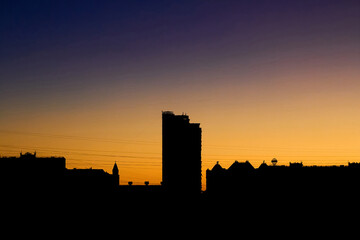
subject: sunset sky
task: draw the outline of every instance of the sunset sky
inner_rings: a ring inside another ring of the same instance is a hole
[[[205,170],[218,162],[227,169],[235,160],[248,161],[256,168],[265,160],[269,165],[275,156],[280,165],[296,161],[308,165],[337,165],[360,161],[360,0],[244,1],[150,1],[55,1],[6,1],[0,2],[0,156],[18,156],[21,151],[37,152],[38,156],[64,156],[67,160],[67,168],[101,168],[110,173],[115,160],[119,166],[120,185],[132,180],[136,185],[148,181],[152,184],[161,184],[161,110],[172,110],[176,114],[188,113],[191,122],[200,123],[203,133],[202,170],[205,189]]]

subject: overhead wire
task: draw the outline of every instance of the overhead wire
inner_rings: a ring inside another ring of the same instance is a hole
[[[338,158],[337,161],[340,162],[346,161],[345,158],[360,159],[360,156],[356,155],[344,155],[360,151],[356,149],[312,148],[306,148],[276,147],[252,147],[206,144],[202,147],[208,152],[213,149],[232,150],[249,150],[258,152],[282,150],[288,153],[285,155],[280,155],[280,157],[289,158],[300,158],[304,159],[315,158]],[[157,160],[161,161],[161,152],[145,152],[123,151],[100,150],[88,149],[65,148],[29,146],[0,145],[0,148],[6,149],[7,152],[17,152],[14,150],[8,150],[11,149],[34,150],[38,152],[52,152],[66,154],[89,157],[118,158],[117,162],[122,163],[126,163],[123,159],[142,159]],[[26,135],[39,137],[54,138],[59,138],[73,140],[80,140],[102,142],[122,143],[142,145],[155,144],[160,144],[160,142],[152,141],[134,140],[114,139],[91,137],[68,135],[52,134],[33,132],[23,132],[8,130],[0,130],[1,133]],[[219,159],[226,162],[229,161],[233,161],[236,159],[245,158],[257,161],[263,161],[263,158],[271,157],[268,155],[251,155],[250,158],[242,154],[209,154],[205,152],[202,157],[202,162],[212,162]],[[158,163],[158,161],[145,161],[141,162],[132,160],[133,161],[126,161],[132,164],[141,163],[145,164]],[[333,153],[333,155],[317,155],[321,152]],[[296,155],[291,152],[302,153],[311,153],[313,154]],[[159,155],[157,156],[139,156],[135,154],[148,155]],[[75,159],[71,157],[69,160]],[[344,158],[344,160],[338,159],[340,158]],[[86,159],[82,159],[82,161],[86,161]],[[318,159],[317,162],[322,161]]]
[[[147,144],[159,144],[159,142],[154,141],[134,140],[115,139],[107,138],[90,137],[80,136],[68,135],[56,134],[52,134],[33,132],[24,132],[8,130],[4,130],[0,129],[0,133],[13,134],[21,135],[25,135],[41,137],[45,137],[58,138],[76,140],[94,141],[99,142],[105,142],[122,143],[126,143]]]

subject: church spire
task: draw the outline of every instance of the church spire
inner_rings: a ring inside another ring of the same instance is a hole
[[[115,163],[112,170],[113,175],[118,175],[119,173],[119,172],[116,162]]]
[[[115,161],[114,166],[112,170],[114,182],[115,186],[119,186],[119,171],[116,163]]]

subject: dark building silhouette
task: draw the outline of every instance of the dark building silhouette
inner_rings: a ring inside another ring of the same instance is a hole
[[[248,190],[252,184],[253,179],[252,176],[255,170],[253,166],[248,161],[242,162],[235,161],[231,166],[227,169],[222,168],[218,161],[211,171],[209,168],[206,172],[207,186],[207,192],[212,193],[221,194],[225,193],[230,192],[231,189],[235,189],[239,192],[244,192]]]
[[[219,194],[222,193],[223,188],[228,184],[227,170],[225,169],[217,162],[211,170],[207,169],[206,174],[206,189],[207,193],[215,193]]]
[[[119,199],[121,201],[125,201],[140,202],[151,201],[153,204],[153,201],[161,201],[160,197],[164,196],[163,193],[163,187],[160,185],[150,185],[148,181],[144,181],[144,185],[134,185],[132,181],[131,181],[126,185],[120,185],[118,189]]]
[[[37,157],[35,152],[34,154],[28,153],[22,154],[21,152],[19,157],[0,157],[0,177],[1,185],[4,186],[3,190],[15,192],[24,192],[35,191],[52,192],[62,186],[64,176],[66,168],[66,161],[64,157]]]
[[[41,197],[48,193],[56,193],[67,197],[72,196],[91,196],[91,197],[111,194],[119,199],[126,199],[130,202],[136,199],[148,198],[159,199],[166,195],[172,197],[175,193],[177,197],[179,196],[192,196],[201,194],[201,137],[202,133],[199,123],[191,123],[188,115],[176,115],[171,112],[167,111],[162,113],[162,120],[163,172],[161,185],[150,185],[148,181],[145,181],[144,185],[134,185],[130,181],[128,185],[120,185],[120,178],[118,166],[115,161],[111,174],[106,172],[102,169],[66,169],[66,159],[63,157],[37,157],[35,153],[20,154],[20,157],[4,157],[0,158],[0,178],[3,191],[14,191],[31,195],[36,189],[36,194]]]
[[[206,171],[207,187],[206,191],[209,196],[220,197],[235,197],[248,198],[246,197],[267,198],[270,196],[275,199],[286,199],[290,197],[313,198],[312,199],[339,196],[343,196],[348,198],[350,194],[358,194],[357,192],[360,187],[360,163],[350,163],[346,166],[305,166],[301,163],[290,163],[289,166],[272,164],[268,165],[264,162],[256,170],[248,161],[244,162],[235,161],[228,169],[222,168],[218,162],[213,168]]]
[[[89,193],[93,193],[115,191],[119,188],[119,179],[118,168],[115,162],[113,169],[113,174],[109,174],[102,169],[91,169],[93,168],[85,169],[67,169],[65,175],[65,179],[66,190],[73,192],[78,192],[82,193],[84,192]]]
[[[176,192],[183,195],[190,194],[197,194],[201,192],[201,136],[202,132],[199,123],[191,123],[188,115],[176,115],[172,112],[168,111],[164,111],[162,115],[162,182],[163,186],[167,192]]]
[[[18,157],[0,157],[0,177],[1,191],[15,196],[20,195],[33,195],[33,197],[41,197],[55,194],[64,196],[83,193],[110,192],[116,191],[119,185],[119,176],[117,166],[115,162],[113,169],[113,174],[110,174],[101,169],[66,169],[66,159],[63,157],[37,157],[35,152],[34,154],[28,153],[22,154]]]

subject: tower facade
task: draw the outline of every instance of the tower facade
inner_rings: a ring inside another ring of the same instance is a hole
[[[176,115],[172,112],[166,111],[162,113],[162,183],[166,191],[185,195],[190,194],[197,194],[201,192],[201,148],[202,150],[201,138],[202,132],[199,123],[191,123],[188,115]]]

